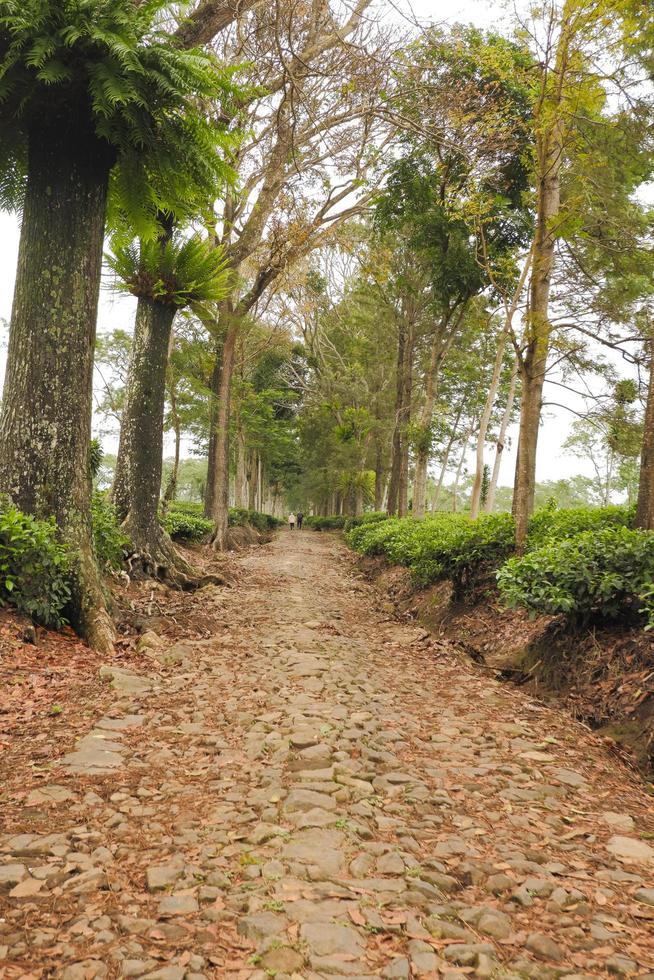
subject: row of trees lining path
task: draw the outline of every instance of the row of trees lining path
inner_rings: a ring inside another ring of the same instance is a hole
[[[473,352],[490,377],[482,399],[455,398],[455,416],[466,446],[476,436],[477,462],[472,498],[473,517],[481,508],[485,440],[503,395],[502,439],[518,397],[520,434],[513,504],[520,550],[534,501],[537,446],[546,374],[561,356],[572,362],[581,348],[561,343],[557,321],[562,313],[574,320],[573,329],[611,339],[604,325],[635,319],[646,344],[652,281],[647,212],[633,196],[651,174],[651,23],[634,0],[554,0],[509,38],[468,28],[403,33],[367,0],[348,5],[202,1],[182,11],[166,0],[24,0],[1,0],[0,13],[0,204],[22,210],[22,227],[0,431],[0,488],[25,512],[53,520],[76,557],[70,620],[97,648],[108,649],[114,636],[91,540],[89,454],[96,322],[104,239],[111,232],[111,264],[119,281],[138,301],[121,421],[121,437],[112,496],[144,572],[187,587],[195,577],[159,526],[164,421],[179,311],[188,310],[204,330],[207,470],[203,500],[217,550],[226,544],[231,462],[230,432],[243,433],[243,417],[233,415],[241,357],[254,326],[276,302],[285,323],[298,319],[306,356],[296,388],[328,386],[342,441],[353,450],[346,491],[362,507],[370,452],[377,453],[375,502],[400,515],[408,513],[410,461],[414,461],[413,513],[425,513],[427,476],[444,392],[453,379],[453,364],[474,385]],[[331,252],[365,255],[347,303],[386,311],[376,323],[375,403],[346,409],[332,398],[337,383],[324,287],[316,288],[313,257]],[[654,414],[651,383],[642,446],[638,523],[645,528],[654,524]],[[560,294],[551,298],[562,272],[570,295],[591,309],[591,324]],[[239,464],[262,486],[260,450]]]

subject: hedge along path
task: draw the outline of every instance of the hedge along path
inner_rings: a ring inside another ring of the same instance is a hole
[[[336,538],[309,532],[284,532],[271,544],[239,559],[241,583],[234,589],[209,593],[224,611],[224,630],[207,641],[184,643],[156,654],[139,673],[109,666],[103,672],[116,688],[115,704],[52,769],[51,781],[29,796],[22,823],[0,836],[0,887],[4,893],[0,939],[4,976],[82,978],[125,976],[181,978],[330,978],[589,977],[654,975],[654,821],[650,799],[639,782],[588,729],[483,675],[415,627],[394,622],[377,594],[354,574],[351,558]]]

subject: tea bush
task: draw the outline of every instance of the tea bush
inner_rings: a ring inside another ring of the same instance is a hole
[[[632,527],[636,507],[624,505],[614,505],[602,508],[585,507],[564,509],[544,508],[536,511],[529,521],[528,534],[528,546],[530,550],[540,547],[547,542],[568,538],[585,531],[597,531],[610,527]]]
[[[162,520],[162,526],[172,539],[176,540],[199,541],[209,536],[213,529],[213,522],[197,513],[182,511],[171,507]]]
[[[230,508],[229,513],[229,522],[230,526],[243,526],[248,525],[263,533],[269,532],[278,528],[285,524],[285,521],[268,514],[242,508]]]
[[[192,541],[199,541],[209,536],[213,530],[213,521],[204,517],[202,505],[188,502],[172,502],[166,515],[162,520],[164,528],[173,539]],[[282,525],[283,521],[270,515],[241,508],[230,508],[228,518],[229,526],[243,526],[248,525],[263,533],[269,532],[276,529]]]
[[[18,609],[46,627],[59,627],[65,622],[63,612],[71,596],[68,578],[72,560],[68,551],[57,539],[54,522],[39,521],[21,512],[8,502],[0,502],[0,605],[9,602]]]
[[[348,517],[345,521],[343,529],[346,533],[357,527],[371,523],[375,523],[388,519],[388,515],[384,512],[367,512],[360,515]]]
[[[594,618],[612,619],[639,612],[645,606],[652,622],[654,605],[648,602],[647,595],[654,577],[654,533],[617,526],[583,532],[567,539],[550,541],[523,556],[510,559],[498,573],[498,585],[505,602],[512,607],[524,607],[533,613],[564,614],[572,624],[582,624]]]
[[[348,519],[347,515],[333,515],[331,516],[311,516],[305,517],[304,522],[305,526],[311,527],[314,531],[327,531],[340,530],[344,529],[345,524]]]
[[[92,526],[94,546],[97,558],[104,569],[116,569],[120,568],[130,548],[130,542],[127,536],[121,530],[115,510],[106,493],[95,491],[92,498]]]
[[[509,514],[487,515],[472,522],[467,516],[442,512],[429,516],[422,520],[410,518],[392,519],[360,525],[347,534],[348,545],[365,555],[385,555],[391,562],[409,567],[416,582],[425,585],[447,577],[452,578],[456,594],[461,594],[473,586],[478,579],[505,559],[513,551],[514,522]]]

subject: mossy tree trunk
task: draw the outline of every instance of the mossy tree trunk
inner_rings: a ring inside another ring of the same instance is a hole
[[[205,486],[203,503],[204,507],[204,516],[209,519],[213,518],[215,485],[214,480],[218,410],[222,364],[222,351],[223,341],[220,340],[215,350],[210,383],[209,416],[209,432],[207,466],[207,478]]]
[[[650,373],[648,394],[644,422],[640,475],[635,522],[636,527],[648,530],[654,530],[654,341],[650,341]]]
[[[221,305],[221,319],[225,325],[224,343],[222,348],[221,365],[215,421],[215,437],[213,471],[209,471],[209,481],[213,480],[212,500],[214,527],[212,543],[215,550],[224,551],[227,544],[229,504],[229,435],[231,383],[234,365],[234,357],[240,326],[240,319],[231,301],[227,300]]]
[[[72,624],[97,650],[110,651],[114,632],[107,609],[93,547],[90,509],[91,487],[89,452],[92,405],[92,376],[108,180],[113,158],[110,148],[95,136],[89,111],[83,106],[62,116],[51,115],[34,126],[28,139],[28,170],[0,425],[0,491],[9,495],[20,509],[39,518],[55,517],[61,539],[69,545],[75,557],[69,618]]]
[[[162,471],[163,434],[166,376],[172,327],[176,311],[174,305],[142,296],[138,300],[131,356],[126,387],[126,400],[123,413],[113,492],[114,505],[124,530],[129,537],[144,573],[181,585],[187,585],[187,578],[193,576],[193,570],[181,557],[161,527],[159,513]]]

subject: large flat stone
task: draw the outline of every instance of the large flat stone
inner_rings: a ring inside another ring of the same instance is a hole
[[[335,810],[337,806],[336,802],[332,796],[311,790],[303,789],[297,789],[291,791],[284,802],[284,810],[288,812],[301,811],[307,811],[317,808],[329,811]]]
[[[128,694],[141,694],[146,693],[152,690],[153,684],[152,680],[141,676],[121,668],[110,665],[104,665],[100,667],[99,675],[102,680],[109,682],[112,688],[118,692]]]
[[[607,849],[619,860],[629,863],[633,862],[637,863],[654,864],[654,849],[644,841],[634,838],[617,835],[611,837],[607,845]]]
[[[288,843],[282,848],[281,857],[285,860],[315,866],[326,877],[340,873],[343,869],[345,864],[345,857],[342,848],[344,841],[344,836],[337,831],[320,829],[308,829],[299,833]]]

